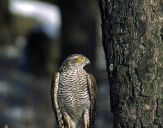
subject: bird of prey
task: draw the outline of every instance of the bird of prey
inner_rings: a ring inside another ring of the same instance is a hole
[[[89,59],[86,57],[80,54],[74,54],[70,56],[63,62],[63,63],[60,69],[61,70],[54,75],[53,75],[51,87],[51,95],[53,108],[57,121],[59,128],[92,128],[94,124],[96,111],[96,99],[97,93],[96,82],[94,76],[88,73],[84,70],[84,66],[90,63]]]

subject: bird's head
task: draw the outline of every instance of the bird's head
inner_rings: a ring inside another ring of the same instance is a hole
[[[90,63],[89,59],[83,55],[79,54],[73,54],[69,56],[63,63],[61,67],[62,70],[65,69],[80,68],[82,68],[86,65]]]

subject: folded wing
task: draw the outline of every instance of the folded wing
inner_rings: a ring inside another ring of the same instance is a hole
[[[95,78],[92,74],[88,74],[87,76],[88,86],[89,93],[91,106],[90,107],[90,123],[91,127],[93,127],[95,119],[96,113],[96,107],[97,93],[97,87]]]

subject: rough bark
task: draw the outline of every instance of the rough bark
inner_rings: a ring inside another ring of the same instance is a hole
[[[111,93],[111,107],[113,115],[114,121],[114,128],[163,128],[163,44],[162,37],[161,28],[163,21],[163,9],[162,5],[161,0],[100,0],[100,4],[102,23],[103,43],[105,54],[110,87]]]

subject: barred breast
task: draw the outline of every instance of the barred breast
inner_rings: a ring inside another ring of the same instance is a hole
[[[87,108],[89,108],[90,103],[89,101],[89,97],[87,87],[87,82],[86,71],[83,69],[75,69],[73,70],[67,70],[66,72],[62,72],[60,76],[60,81],[58,93],[59,102],[60,106],[64,111],[69,113],[73,116],[79,118],[82,116],[84,110],[82,109]]]

